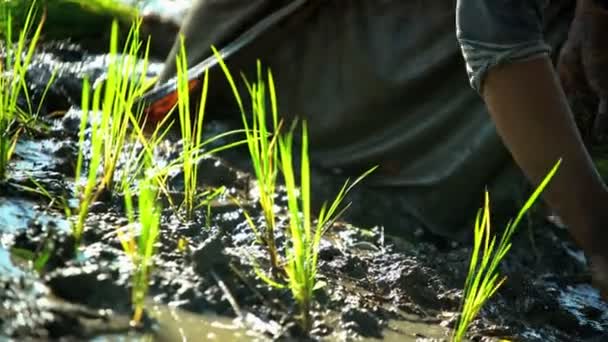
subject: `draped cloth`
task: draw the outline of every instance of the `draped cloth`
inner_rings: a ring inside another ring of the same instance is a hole
[[[184,21],[180,33],[184,35],[190,66],[213,57],[210,46],[214,45],[222,52],[233,75],[243,72],[249,80],[255,80],[257,59],[272,70],[276,86],[280,113],[285,119],[302,118],[308,122],[312,158],[317,167],[331,172],[354,176],[375,164],[380,167],[365,183],[365,188],[386,191],[385,201],[394,207],[389,212],[369,202],[369,196],[360,195],[370,217],[387,219],[387,224],[399,225],[398,220],[391,223],[390,216],[409,215],[435,233],[451,237],[459,235],[481,205],[484,188],[497,184],[506,184],[492,196],[498,203],[503,195],[511,204],[513,182],[500,182],[501,175],[512,174],[513,162],[501,141],[479,95],[470,85],[455,29],[456,1],[351,0],[347,1],[315,0],[197,0]],[[573,7],[572,1],[553,1],[545,10],[545,40],[552,48],[553,57],[566,37]],[[220,68],[211,67],[208,107],[212,111],[238,114],[236,103]],[[175,58],[179,45],[176,40],[161,76],[161,82],[175,77]],[[240,94],[247,94],[243,85]]]

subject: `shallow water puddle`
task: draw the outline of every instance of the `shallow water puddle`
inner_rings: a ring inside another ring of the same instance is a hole
[[[608,304],[600,299],[599,292],[588,284],[579,284],[575,286],[568,286],[564,289],[561,289],[558,299],[561,306],[577,318],[581,326],[588,326],[600,331],[604,329],[608,328]]]
[[[0,230],[5,231],[14,231],[27,228],[29,222],[33,216],[33,205],[31,202],[19,199],[14,199],[0,198]]]
[[[154,341],[195,341],[199,340],[222,341],[261,341],[265,339],[252,331],[249,331],[236,321],[229,317],[206,313],[204,314],[197,314],[182,310],[165,306],[157,306],[151,309],[151,314],[161,323],[158,331],[154,336]]]
[[[388,322],[387,328],[383,328],[383,338],[361,338],[360,341],[369,342],[375,341],[404,342],[410,342],[421,341],[421,339],[445,339],[447,336],[447,330],[436,323],[426,322],[418,317],[417,316],[404,314],[404,320],[392,320]]]
[[[0,197],[0,232],[14,232],[27,228],[34,220],[43,225],[47,225],[51,224],[58,228],[68,230],[70,229],[69,224],[66,220],[43,213],[38,211],[36,208],[38,204],[35,202],[22,199]]]
[[[37,171],[44,167],[48,168],[48,167],[57,163],[57,159],[55,153],[61,145],[56,141],[50,140],[32,141],[21,139],[15,148],[15,155],[19,158],[14,158],[12,162],[14,169],[21,171]]]
[[[12,261],[10,256],[10,252],[1,246],[0,247],[0,275],[4,277],[20,277],[25,273],[21,269],[15,266]]]
[[[161,342],[184,341],[232,341],[236,342],[245,341],[272,341],[272,339],[247,329],[232,318],[207,313],[201,314],[194,313],[162,305],[155,305],[150,310],[150,314],[159,322],[154,333],[142,334],[129,333],[125,334],[102,335],[90,340],[95,342],[150,341]],[[413,342],[428,339],[446,339],[446,330],[435,323],[426,322],[413,315],[408,315],[406,320],[393,320],[388,323],[388,327],[383,330],[382,338],[364,337],[356,339],[363,342],[383,341],[392,342]],[[341,341],[349,339],[346,335],[342,336],[343,330],[330,336],[325,340],[332,341]]]
[[[159,342],[188,341],[267,341],[269,339],[245,328],[232,318],[208,313],[193,313],[168,306],[156,304],[149,308],[150,314],[158,323],[153,333],[139,334],[130,333],[126,334],[104,335],[99,336],[91,340],[96,342],[131,341],[155,341]]]

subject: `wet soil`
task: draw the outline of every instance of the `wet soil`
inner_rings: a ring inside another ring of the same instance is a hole
[[[54,66],[60,70],[39,118],[48,128],[21,136],[6,180],[0,186],[0,338],[19,340],[149,340],[165,341],[206,339],[224,341],[283,340],[448,341],[460,307],[471,245],[407,234],[399,237],[386,234],[380,226],[362,228],[342,221],[335,224],[321,243],[319,280],[326,284],[318,290],[313,309],[314,327],[309,337],[297,325],[297,308],[288,291],[269,287],[255,275],[253,262],[267,270],[265,251],[258,245],[240,207],[222,196],[188,220],[168,206],[163,212],[160,237],[144,326],[130,328],[130,273],[133,269],[117,238],[117,230],[127,225],[120,193],[105,197],[91,206],[81,248],[75,251],[69,222],[57,202],[29,190],[38,182],[56,199],[62,198],[75,207],[72,190],[80,115],[79,107],[82,76],[101,77],[107,60],[101,55],[91,55],[73,44],[52,43],[41,48],[27,77],[35,102],[39,97]],[[608,307],[590,285],[584,258],[560,226],[543,219],[534,219],[515,236],[513,249],[500,269],[509,279],[487,305],[472,326],[469,337],[473,340],[558,341],[605,341],[608,336]],[[237,197],[256,222],[262,222],[245,150],[232,150],[201,161],[201,186],[225,186],[232,197]],[[180,143],[173,135],[157,148],[156,162],[162,163],[179,155]],[[43,268],[37,270],[17,252],[25,250],[40,254],[45,250],[53,251]],[[286,220],[285,192],[278,192],[279,246],[286,238],[280,233]],[[208,120],[205,133],[210,137],[230,129],[230,123]],[[168,182],[177,195],[182,187],[178,172]],[[410,222],[403,222],[404,233],[417,230]],[[161,63],[151,64],[150,75],[160,72]]]

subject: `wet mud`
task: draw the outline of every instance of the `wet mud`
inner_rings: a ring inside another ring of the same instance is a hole
[[[358,227],[343,221],[337,222],[321,242],[319,278],[325,285],[318,290],[313,309],[314,324],[310,337],[297,324],[298,311],[289,291],[271,288],[255,275],[254,263],[268,269],[265,251],[257,244],[241,208],[224,196],[197,211],[194,220],[184,220],[180,214],[165,206],[144,324],[136,328],[129,327],[131,264],[117,237],[117,230],[128,225],[120,194],[105,197],[91,206],[80,250],[75,250],[69,224],[59,203],[30,190],[40,184],[55,198],[64,198],[70,207],[77,204],[72,192],[80,114],[80,94],[83,75],[98,79],[105,69],[105,55],[91,55],[75,46],[56,43],[39,51],[27,77],[34,94],[43,87],[52,68],[59,67],[58,77],[43,107],[40,118],[48,129],[20,137],[7,179],[0,186],[0,339],[37,340],[145,341],[208,340],[226,341],[277,340],[447,341],[458,316],[470,253],[470,244],[411,237],[417,234],[389,235],[380,226]],[[481,311],[468,336],[475,341],[507,340],[520,341],[605,341],[608,336],[608,307],[590,285],[584,257],[568,237],[566,230],[539,217],[517,233],[512,250],[500,269],[509,279]],[[233,197],[239,198],[255,222],[262,222],[262,214],[255,200],[255,190],[245,151],[235,149],[201,161],[201,186],[225,186]],[[156,162],[162,163],[179,155],[180,143],[173,134],[157,149]],[[51,250],[48,261],[39,270],[22,257],[24,250],[39,255]],[[230,129],[228,123],[208,120],[206,135],[212,136]],[[285,193],[277,193],[279,222],[286,222]],[[176,197],[183,185],[178,172],[168,182]],[[161,63],[151,64],[150,75],[160,72]],[[404,221],[403,232],[417,229]],[[279,247],[286,238],[278,232]]]

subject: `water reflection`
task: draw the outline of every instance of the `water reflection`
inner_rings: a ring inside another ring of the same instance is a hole
[[[70,230],[69,222],[61,218],[41,212],[36,209],[38,204],[34,202],[22,199],[0,197],[0,233],[6,232],[13,233],[23,229],[27,229],[32,222],[36,221],[44,226],[51,224],[63,230]]]
[[[97,342],[116,342],[129,341],[142,342],[146,341],[163,342],[169,342],[180,341],[184,342],[195,341],[227,341],[242,342],[269,341],[271,340],[252,331],[247,329],[236,321],[229,317],[206,313],[201,314],[193,313],[164,305],[152,305],[149,309],[151,315],[159,322],[154,333],[144,334],[146,335],[133,333],[99,336],[91,340]]]

